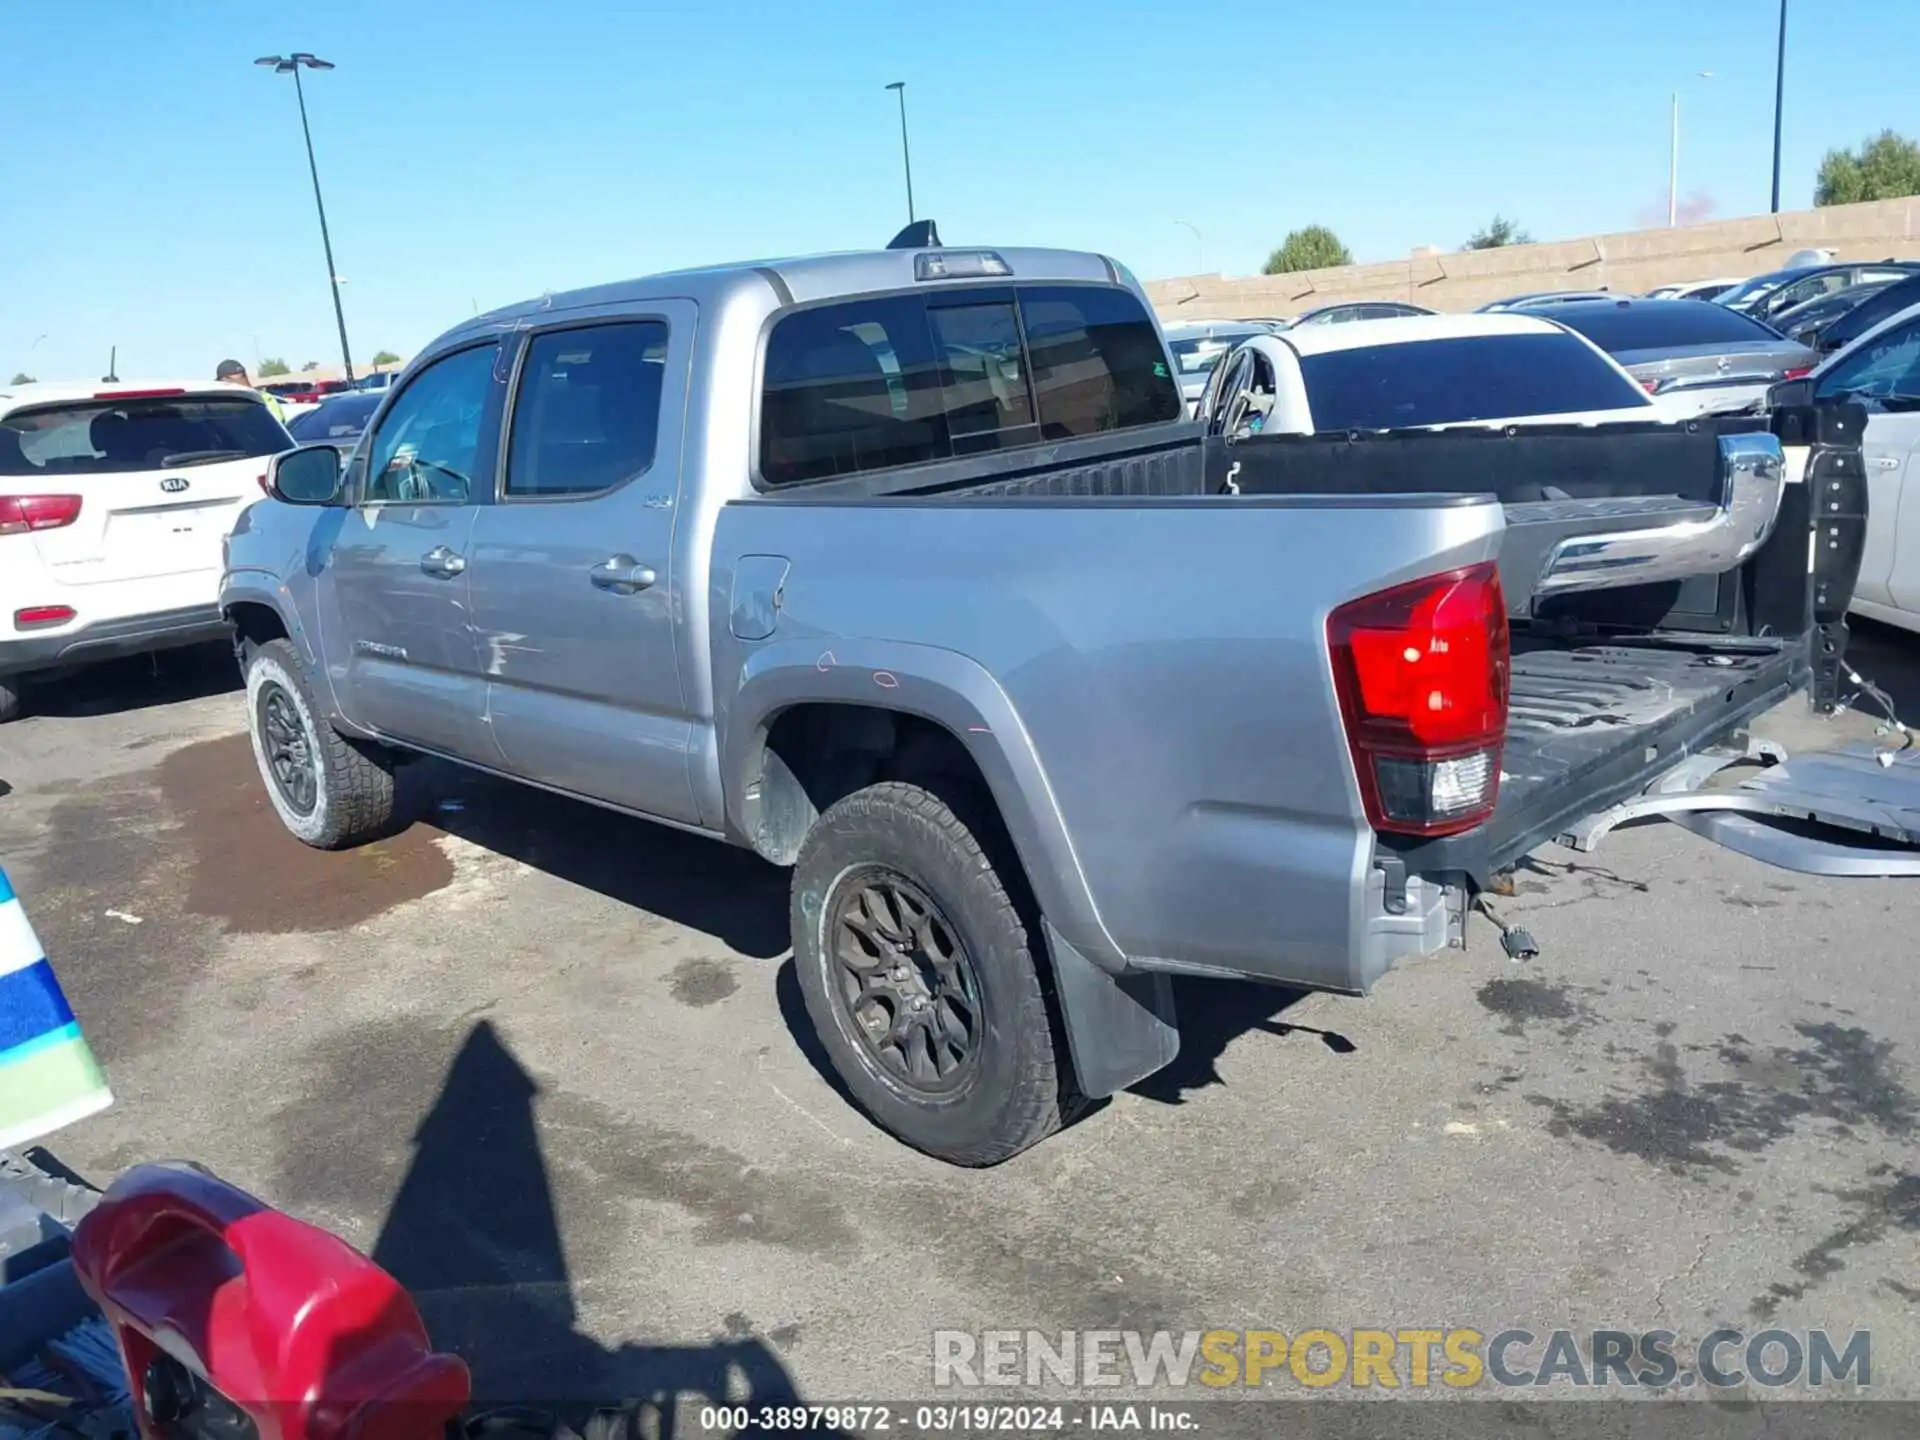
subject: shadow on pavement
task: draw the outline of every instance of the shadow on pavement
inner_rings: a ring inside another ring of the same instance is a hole
[[[1182,977],[1173,981],[1181,1044],[1179,1053],[1169,1066],[1130,1087],[1131,1093],[1169,1105],[1185,1103],[1188,1093],[1225,1082],[1218,1070],[1218,1060],[1232,1041],[1252,1031],[1280,1037],[1303,1036],[1339,1054],[1350,1054],[1358,1047],[1340,1033],[1286,1022],[1276,1018],[1310,992],[1243,981],[1189,979]]]
[[[371,1256],[413,1294],[437,1348],[458,1352],[472,1369],[476,1406],[527,1406],[551,1412],[577,1427],[591,1411],[618,1405],[634,1417],[628,1433],[669,1437],[698,1427],[677,1428],[676,1405],[714,1403],[751,1406],[797,1402],[796,1386],[771,1347],[754,1335],[731,1336],[702,1344],[605,1346],[577,1329],[577,1309],[534,1110],[540,1088],[489,1022],[475,1024],[452,1062],[436,1101],[414,1135],[414,1157],[392,1204]]]
[[[83,669],[30,680],[24,688],[24,711],[27,716],[74,718],[112,714],[242,691],[245,686],[231,647],[222,641],[102,662]]]
[[[757,959],[772,959],[788,949],[788,876],[749,851],[437,761],[421,761],[401,771],[404,812],[460,838],[636,908],[714,936],[738,952]]]
[[[1901,720],[1910,726],[1920,723],[1920,635],[1855,617],[1849,620],[1850,637],[1845,659],[1853,668],[1889,694]],[[1879,712],[1870,699],[1863,697],[1857,704],[1862,713],[1875,716]],[[1843,696],[1854,687],[1843,680]]]

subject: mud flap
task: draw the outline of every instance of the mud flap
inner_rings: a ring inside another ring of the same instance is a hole
[[[1138,972],[1118,976],[1089,961],[1048,924],[1044,925],[1073,1064],[1081,1091],[1090,1098],[1104,1098],[1162,1069],[1178,1055],[1179,1041],[1170,976]]]

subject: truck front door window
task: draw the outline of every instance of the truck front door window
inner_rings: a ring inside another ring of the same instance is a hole
[[[470,498],[480,441],[481,420],[487,405],[498,346],[489,344],[456,352],[422,370],[391,405],[374,435],[362,504],[465,504]]]

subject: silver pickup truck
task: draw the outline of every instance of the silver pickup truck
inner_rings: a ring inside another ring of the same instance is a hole
[[[1585,443],[1620,448],[1613,488],[1673,483],[1665,501],[1605,496],[1584,480],[1519,498],[1511,435],[1378,438],[1397,476],[1327,450],[1240,446],[1188,419],[1162,336],[1133,277],[1107,257],[1046,249],[943,249],[923,236],[884,251],[694,270],[543,298],[463,322],[416,357],[349,457],[319,444],[284,454],[230,538],[222,599],[245,669],[254,747],[270,800],[292,834],[315,847],[351,846],[394,824],[393,766],[424,752],[675,826],[790,865],[793,957],[810,1016],[850,1093],[907,1143],[959,1164],[992,1164],[1038,1142],[1084,1104],[1152,1074],[1178,1052],[1170,975],[1235,976],[1361,994],[1398,960],[1461,943],[1467,898],[1560,824],[1614,802],[1809,681],[1817,651],[1844,643],[1844,563],[1810,577],[1811,487],[1847,436],[1787,435],[1816,458],[1783,475],[1781,438],[1756,421],[1731,434],[1652,424]]]

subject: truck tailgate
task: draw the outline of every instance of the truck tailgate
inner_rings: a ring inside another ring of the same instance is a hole
[[[1498,808],[1490,825],[1490,867],[1502,869],[1573,822],[1630,796],[1684,757],[1718,741],[1804,684],[1809,663],[1805,640],[1664,639],[1528,648],[1516,637],[1509,718]]]

